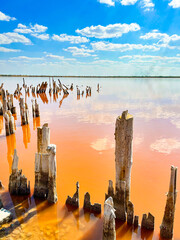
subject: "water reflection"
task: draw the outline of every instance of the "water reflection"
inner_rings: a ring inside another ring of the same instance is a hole
[[[39,96],[44,104],[46,104],[44,103],[48,104],[48,99],[46,93],[39,93],[41,94],[37,94],[37,98]]]
[[[16,138],[15,134],[11,134],[13,135],[6,136],[7,148],[7,160],[9,164],[9,173],[11,173],[12,162],[13,162],[14,149],[16,149]]]
[[[27,149],[28,145],[29,142],[30,144],[31,135],[30,131],[30,127],[28,123],[27,125],[23,125],[22,127],[23,135],[23,142],[26,149]]]
[[[58,91],[57,93],[53,93],[53,102],[56,102],[58,98]]]
[[[63,96],[59,103],[59,109],[61,107],[62,103],[64,100],[66,98],[70,95],[68,94],[63,94]]]
[[[103,205],[104,201],[104,194],[107,189],[108,179],[114,179],[114,123],[116,118],[123,110],[128,109],[134,116],[134,154],[131,196],[137,215],[142,216],[143,211],[151,211],[156,217],[155,229],[154,234],[146,231],[141,232],[140,228],[133,229],[125,224],[117,225],[117,239],[128,240],[151,239],[155,240],[159,239],[159,226],[162,220],[165,203],[164,193],[168,190],[168,182],[169,166],[173,164],[179,166],[180,140],[180,83],[172,79],[168,81],[164,80],[131,80],[102,79],[99,94],[97,88],[98,79],[67,79],[61,81],[68,83],[74,82],[74,85],[92,86],[92,96],[77,101],[75,92],[69,91],[69,98],[63,102],[67,96],[59,93],[52,96],[47,92],[46,96],[38,94],[39,101],[46,104],[41,104],[41,122],[48,121],[51,131],[51,142],[57,145],[57,184],[61,184],[61,188],[57,189],[59,198],[58,205],[50,206],[45,202],[34,201],[32,197],[24,202],[22,207],[13,199],[16,211],[20,211],[19,218],[21,214],[27,230],[33,234],[31,239],[67,239],[98,240],[102,239],[102,219],[88,213],[74,212],[68,211],[66,207],[62,208],[61,204],[64,204],[66,196],[72,189],[69,183],[75,175],[83,182],[83,191],[90,191],[97,201]],[[36,150],[36,133],[28,134],[28,126],[22,126],[22,131],[16,131],[16,138],[21,140],[16,143],[19,150],[21,146],[23,137],[24,144],[29,149],[21,148],[21,154],[27,156],[25,160],[21,162],[21,166],[26,176],[30,179],[32,189],[34,178],[34,154]],[[7,165],[6,153],[9,157],[9,166],[11,167],[13,154],[15,146],[7,154],[5,145],[11,145],[10,136],[0,138],[0,146],[3,146],[1,157]],[[174,239],[179,239],[180,233],[179,227],[180,217],[180,204],[177,203],[174,230]],[[9,172],[3,168],[0,173],[3,179],[3,183],[8,183]],[[4,82],[8,89],[13,91],[13,82],[19,79],[11,78]],[[33,129],[35,130],[40,124],[40,119],[33,119]],[[155,203],[149,195],[149,189],[153,189],[153,199],[159,200]],[[0,132],[2,132],[3,119],[0,115]],[[30,98],[36,97],[36,93],[26,100],[29,106]],[[43,79],[34,79],[35,83]],[[64,103],[60,111],[56,111]],[[15,100],[18,112],[19,106]],[[32,83],[31,78],[26,82]],[[21,117],[17,115],[18,122]]]
[[[3,127],[3,116],[0,116],[0,135],[2,133]]]
[[[40,121],[40,117],[35,117],[37,118],[33,118],[33,130],[35,130],[39,127],[41,126]]]

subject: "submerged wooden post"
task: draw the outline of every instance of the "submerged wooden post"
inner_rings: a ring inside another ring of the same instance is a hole
[[[7,110],[4,114],[5,124],[6,136],[8,136],[15,133],[14,118],[11,113],[10,110]]]
[[[104,206],[104,212],[103,229],[103,240],[114,240],[116,239],[115,222],[115,218],[116,218],[114,206],[112,197],[110,197],[105,201]]]
[[[47,123],[45,124],[44,124],[42,128],[38,127],[37,130],[37,152],[35,156],[35,179],[34,196],[38,198],[46,199],[50,202],[54,203],[57,201],[56,182],[56,145],[50,144],[50,130]]]
[[[128,223],[132,225],[133,217],[132,208],[131,210],[126,207],[128,207],[128,203],[130,196],[131,173],[132,159],[132,150],[133,128],[133,119],[132,115],[129,114],[128,111],[124,111],[121,116],[120,116],[116,119],[115,132],[115,157],[116,179],[116,185],[115,190],[114,192],[113,184],[111,180],[109,181],[108,194],[104,195],[106,199],[111,196],[113,198],[114,206],[114,207],[116,211],[116,218],[122,221],[126,221],[126,214],[128,209]]]
[[[76,191],[73,196],[73,197],[68,196],[66,200],[66,204],[72,206],[74,208],[79,208],[79,182],[77,182],[76,185]]]
[[[9,178],[9,190],[10,194],[19,195],[29,195],[30,193],[30,181],[27,182],[27,178],[23,175],[22,174],[22,170],[18,170],[18,165],[19,157],[17,156],[17,152],[15,148],[14,152],[12,168],[12,172]]]
[[[171,166],[171,174],[170,178],[169,191],[167,195],[166,207],[165,208],[164,215],[162,223],[160,227],[160,234],[161,238],[170,239],[173,237],[173,228],[174,222],[175,208],[177,192],[176,190],[177,174],[177,167]]]
[[[56,183],[56,145],[52,144],[51,144],[47,146],[47,151],[49,154],[49,171],[48,188],[48,195],[47,200],[50,202],[55,203],[57,200]]]
[[[24,103],[24,99],[22,98],[20,98],[20,103],[19,101],[20,109],[21,121],[21,125],[24,125],[29,124],[29,112],[27,103]]]
[[[131,176],[132,156],[132,149],[133,129],[133,119],[132,115],[129,114],[128,111],[124,111],[121,116],[120,116],[116,119],[115,134],[115,155],[116,175],[116,191],[120,191],[119,187],[120,187],[119,181],[125,181],[126,183],[126,203],[127,203],[130,197],[130,192]]]

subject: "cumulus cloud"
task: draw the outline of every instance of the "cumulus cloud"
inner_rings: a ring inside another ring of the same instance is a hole
[[[22,43],[27,45],[31,44],[31,43],[30,39],[29,39],[22,35],[18,33],[10,32],[6,33],[4,33],[0,34],[0,44],[9,44],[15,42],[17,42]]]
[[[180,6],[180,1],[178,0],[171,0],[171,1],[168,5],[172,7],[173,8],[179,8]]]
[[[153,0],[141,0],[141,3],[140,3],[143,9],[144,7],[146,11],[149,11],[153,9],[155,5],[154,4],[152,1]]]
[[[45,33],[48,28],[45,26],[37,24],[33,25],[26,26],[26,25],[20,23],[20,25],[19,23],[16,29],[14,29],[14,32],[25,34],[30,34],[30,35],[40,39],[43,40],[48,40],[49,38],[49,34]]]
[[[151,150],[154,151],[161,152],[159,153],[169,154],[174,150],[180,149],[180,141],[176,140],[178,139],[170,138],[161,138],[163,139],[159,139],[155,141],[155,142],[150,145]]]
[[[79,30],[78,28],[76,31],[77,33],[87,37],[93,37],[102,39],[105,38],[116,38],[120,37],[124,34],[126,33],[140,30],[140,28],[139,24],[135,23],[128,24],[124,23],[125,24],[116,23],[118,24],[110,24],[106,26],[100,26],[102,25],[87,27],[86,28]]]
[[[158,43],[168,44],[171,41],[176,41],[180,40],[180,36],[176,34],[171,35],[171,36],[165,33],[161,33],[157,30],[152,30],[154,31],[144,34],[146,35],[140,36],[141,39],[148,40],[156,39],[160,41]]]
[[[139,0],[121,0],[121,4],[124,5],[133,5]]]
[[[35,33],[31,34],[31,35],[42,40],[48,40],[49,38],[49,34],[43,33],[45,34],[40,34]]]
[[[12,49],[3,47],[0,47],[0,52],[20,52],[20,50],[16,49]]]
[[[152,0],[120,0],[121,5],[126,6],[133,5],[137,3],[138,1],[140,6],[140,7],[146,9],[144,10],[149,11],[153,9],[154,9],[154,2],[153,4]],[[115,1],[111,0],[99,0],[100,3],[104,3],[110,6],[115,6]],[[179,1],[177,0],[172,0],[175,1]]]
[[[70,52],[71,52],[73,56],[82,56],[86,57],[89,56],[93,56],[95,55],[90,54],[94,52],[94,50],[92,50],[85,48],[71,47],[67,47],[69,48],[63,50]]]
[[[147,50],[156,51],[160,49],[159,47],[152,45],[133,44],[128,44],[130,43],[124,44],[116,44],[112,43],[98,42],[93,42],[95,43],[91,43],[92,47],[94,50],[105,51],[118,51],[123,52],[132,50],[136,49],[134,50],[144,50],[142,51]]]
[[[41,33],[46,31],[47,29],[47,27],[42,25],[37,24],[28,26],[22,24],[18,24],[17,28],[14,30],[15,32],[22,33]]]
[[[115,6],[115,2],[111,0],[99,0],[100,3],[106,4],[110,6]]]
[[[89,39],[85,38],[87,37],[75,36],[64,34],[56,35],[54,34],[52,38],[54,40],[58,41],[63,42],[67,41],[71,43],[75,43],[76,44],[89,42]]]
[[[11,17],[7,15],[6,15],[0,11],[0,21],[11,21],[12,20],[13,21],[17,19],[15,17]]]

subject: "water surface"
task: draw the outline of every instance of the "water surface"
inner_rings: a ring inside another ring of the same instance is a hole
[[[166,193],[169,187],[170,169],[171,164],[180,167],[180,83],[179,79],[90,79],[62,78],[61,81],[67,85],[73,83],[83,90],[87,85],[93,87],[91,96],[84,96],[77,100],[76,89],[70,93],[68,97],[63,98],[62,94],[57,96],[49,96],[48,91],[46,96],[38,96],[37,100],[40,106],[40,118],[32,119],[31,103],[32,95],[25,97],[29,107],[30,124],[26,126],[21,126],[18,100],[14,98],[14,103],[17,107],[16,126],[16,135],[5,137],[4,120],[0,116],[0,179],[6,188],[2,193],[2,199],[5,207],[13,212],[14,216],[21,223],[22,229],[16,228],[7,238],[20,239],[59,239],[64,240],[89,239],[98,240],[102,239],[102,215],[84,214],[82,207],[84,195],[87,191],[91,194],[91,203],[97,202],[103,205],[109,179],[115,180],[114,134],[116,117],[127,109],[134,117],[133,160],[131,180],[131,200],[134,204],[135,214],[142,218],[142,214],[150,212],[155,216],[155,232],[144,232],[139,229],[135,231],[125,224],[117,224],[117,239],[127,240],[134,239],[159,239],[159,229],[163,216],[166,200]],[[51,143],[56,144],[57,148],[57,184],[58,202],[52,206],[46,202],[38,201],[33,199],[35,154],[37,147],[36,130],[38,126],[42,126],[45,122],[49,122]],[[16,147],[19,158],[19,166],[31,183],[31,197],[11,197],[8,192],[8,184],[13,156],[13,152]],[[80,209],[73,212],[65,206],[66,196],[74,194],[76,180],[80,185]],[[174,239],[180,239],[180,198],[178,193],[176,208],[174,230]],[[15,78],[0,77],[0,85],[3,81],[6,89],[13,93],[17,83],[22,84],[22,78]],[[26,78],[26,83],[36,85],[43,81],[48,81],[48,78]],[[180,190],[179,176],[176,189]],[[101,88],[97,93],[98,82]]]

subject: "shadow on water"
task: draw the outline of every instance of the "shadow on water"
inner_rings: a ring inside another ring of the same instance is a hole
[[[102,239],[103,229],[103,221],[102,219],[98,219],[97,221],[79,240],[100,240]]]
[[[141,229],[141,239],[144,240],[152,240],[153,236],[153,231],[149,231],[144,229]]]
[[[38,199],[37,200],[32,196],[14,196],[9,194],[9,192],[3,192],[1,195],[2,203],[3,201],[4,208],[11,212],[12,214],[13,219],[11,223],[5,225],[5,227],[1,228],[0,231],[0,238],[6,236],[10,234],[18,227],[22,224],[27,223],[30,219],[36,215],[38,215],[52,206],[47,201],[43,201]]]

